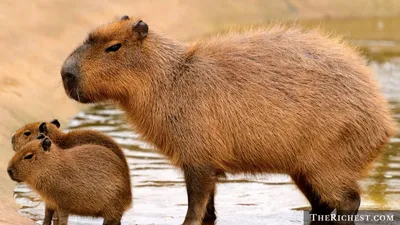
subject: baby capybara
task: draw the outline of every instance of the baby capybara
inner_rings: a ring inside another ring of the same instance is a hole
[[[40,140],[35,140],[30,142],[24,146],[16,153],[9,163],[8,168],[8,173],[12,180],[19,182],[25,182],[43,198],[47,208],[51,209],[57,212],[59,225],[66,225],[68,222],[68,215],[71,214],[104,218],[104,224],[111,225],[119,225],[123,213],[131,206],[132,198],[129,171],[118,156],[107,148],[97,145],[82,145],[64,151],[53,144],[49,138],[39,135]]]
[[[12,146],[15,151],[17,151],[23,146],[29,142],[36,139],[39,134],[43,134],[51,139],[56,145],[62,149],[68,149],[77,146],[85,144],[95,144],[103,146],[111,150],[116,154],[126,163],[126,160],[123,152],[119,145],[110,137],[98,131],[85,129],[74,129],[68,132],[64,132],[60,130],[60,125],[59,120],[55,119],[50,122],[36,122],[27,124],[20,128],[13,134],[12,139]]]
[[[145,140],[153,144],[175,165],[183,169],[188,195],[188,208],[184,225],[200,225],[202,220],[215,220],[213,199],[218,176],[227,173],[280,173],[289,174],[311,204],[313,213],[326,214],[336,208],[338,214],[356,214],[360,203],[360,191],[357,183],[370,163],[382,152],[382,148],[394,133],[394,124],[385,101],[364,59],[339,40],[327,37],[316,31],[305,31],[299,28],[270,27],[230,33],[190,44],[180,43],[150,29],[144,21],[124,16],[122,19],[102,26],[90,33],[88,37],[65,61],[61,71],[64,88],[70,97],[82,103],[113,101],[125,110],[129,120]]]
[[[34,140],[41,134],[48,136],[59,148],[64,149],[69,149],[76,146],[87,144],[94,144],[103,146],[114,152],[121,159],[123,164],[128,168],[127,162],[123,152],[119,145],[110,137],[98,131],[83,129],[74,129],[69,132],[65,133],[60,130],[60,125],[59,120],[55,119],[50,122],[36,122],[27,124],[17,130],[12,137],[12,146],[15,151],[19,151],[24,145],[33,140]],[[43,225],[50,225],[53,217],[54,211],[46,206],[45,215]]]

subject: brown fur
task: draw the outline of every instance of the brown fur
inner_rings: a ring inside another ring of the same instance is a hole
[[[47,130],[43,134],[49,137],[56,145],[62,149],[68,149],[77,146],[87,144],[91,144],[100,145],[105,147],[111,150],[121,158],[125,163],[126,160],[123,152],[117,143],[110,137],[98,131],[83,129],[75,129],[70,131],[66,133],[61,130],[56,126],[50,122],[46,122]],[[13,136],[13,149],[17,151],[30,141],[35,140],[40,133],[39,128],[41,122],[35,122],[33,123],[27,124],[17,130]],[[29,136],[25,136],[24,133],[28,131],[31,133]]]
[[[56,210],[61,225],[67,224],[68,214],[73,214],[85,216],[100,217],[104,218],[104,224],[120,224],[120,220],[125,210],[131,206],[132,198],[129,171],[117,156],[105,147],[97,145],[84,145],[76,147],[64,151],[53,144],[47,151],[43,145],[43,141],[39,140],[34,140],[22,147],[20,151],[16,152],[9,164],[8,168],[11,178],[19,182],[25,182],[42,197],[48,209]],[[24,158],[32,153],[33,155],[31,159]]]
[[[66,92],[71,97],[83,103],[113,101],[122,107],[136,130],[147,141],[153,144],[177,166],[183,169],[187,186],[189,205],[184,225],[199,225],[203,216],[208,217],[207,202],[213,195],[218,174],[226,173],[282,173],[289,174],[309,200],[314,212],[325,213],[337,208],[339,214],[344,212],[357,213],[359,202],[359,188],[357,184],[365,169],[382,151],[383,146],[394,133],[395,129],[386,101],[380,92],[370,70],[366,65],[365,60],[339,40],[326,37],[315,31],[307,31],[297,28],[272,27],[255,29],[244,32],[235,32],[187,45],[172,40],[150,29],[146,38],[140,40],[137,33],[131,31],[136,19],[118,21],[102,26],[90,33],[89,38],[68,57],[61,71]],[[104,52],[107,47],[121,42],[121,48],[115,52]],[[73,80],[67,77],[73,73]]]

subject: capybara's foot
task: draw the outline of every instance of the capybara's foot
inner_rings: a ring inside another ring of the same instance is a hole
[[[206,223],[208,223],[216,221],[217,217],[215,213],[209,213],[207,212],[204,217],[203,220],[203,224]]]
[[[313,203],[312,205],[312,209],[310,213],[311,214],[323,215],[327,215],[331,213],[334,209],[334,207],[332,207],[328,204],[320,201],[321,202]]]
[[[121,220],[119,219],[104,219],[103,224],[104,225],[121,225]]]
[[[202,225],[202,223],[197,221],[187,221],[186,218],[183,224],[184,225]]]
[[[202,225],[215,225],[216,224],[215,221],[204,221],[203,219]]]

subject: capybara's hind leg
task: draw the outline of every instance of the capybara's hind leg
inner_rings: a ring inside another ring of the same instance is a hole
[[[356,181],[360,176],[354,173],[340,174],[333,174],[326,173],[324,174],[318,174],[318,176],[313,177],[316,183],[313,185],[318,187],[315,191],[322,194],[324,200],[335,206],[338,216],[345,215],[357,215],[360,203],[360,199],[359,188]],[[336,222],[333,224],[348,225],[352,225],[355,223],[351,221],[347,221],[345,222]]]
[[[300,174],[295,174],[297,175],[291,175],[291,177],[297,186],[309,201],[312,209],[310,213],[312,214],[325,215],[329,214],[335,209],[327,203],[322,201],[318,194],[315,191],[313,186],[307,179],[304,175]]]
[[[68,216],[69,216],[67,212],[60,210],[57,211],[58,220],[58,224],[61,225],[68,225]]]
[[[49,208],[49,207],[46,206],[45,209],[45,216],[44,220],[42,224],[45,225],[51,225],[51,223],[53,218],[54,212],[54,210]]]
[[[202,225],[202,220],[205,214],[207,204],[209,199],[211,195],[215,189],[216,181],[217,180],[215,175],[213,175],[213,170],[207,167],[196,167],[188,165],[184,165],[183,170],[186,184],[188,199],[188,208],[186,216],[183,225]]]
[[[359,187],[354,188],[348,187],[346,187],[342,195],[342,200],[338,203],[337,210],[337,214],[340,215],[355,215],[359,212],[358,211],[361,201],[360,194],[358,188]]]

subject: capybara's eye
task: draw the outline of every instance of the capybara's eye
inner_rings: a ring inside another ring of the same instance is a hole
[[[31,159],[32,158],[34,154],[32,153],[31,153],[27,155],[23,158],[26,159]]]
[[[105,50],[107,53],[112,52],[116,52],[121,46],[121,44],[116,44],[114,45],[113,45],[109,47]]]
[[[25,136],[30,136],[31,134],[31,132],[27,131],[25,132],[24,133]]]

